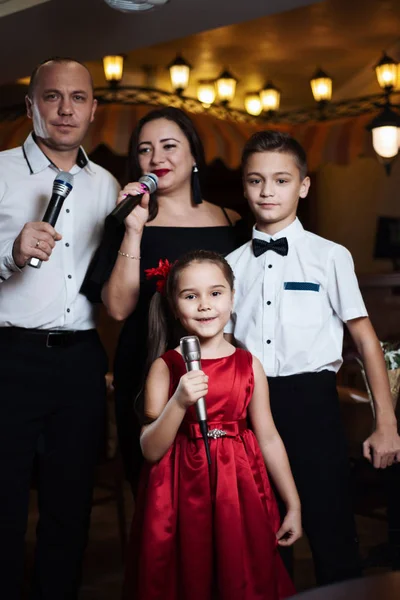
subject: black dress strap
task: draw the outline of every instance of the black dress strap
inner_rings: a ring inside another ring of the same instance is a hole
[[[234,225],[228,215],[227,211],[224,209],[226,208],[220,207],[227,220],[229,225],[232,227]]]

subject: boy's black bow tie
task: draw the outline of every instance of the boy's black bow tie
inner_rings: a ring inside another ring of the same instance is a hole
[[[284,237],[276,240],[272,240],[269,242],[255,238],[253,238],[252,242],[253,252],[256,257],[260,256],[268,250],[272,250],[282,256],[286,256],[288,253],[288,244],[287,239],[288,238]]]

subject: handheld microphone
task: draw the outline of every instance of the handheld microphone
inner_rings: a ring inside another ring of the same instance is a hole
[[[117,224],[121,224],[124,220],[139,203],[140,203],[144,193],[136,195],[127,195],[113,210],[106,218],[106,223],[111,221]],[[139,178],[139,183],[142,183],[146,188],[148,193],[152,194],[156,191],[158,183],[158,178],[154,173],[149,173]]]
[[[61,171],[56,175],[53,185],[52,195],[49,204],[43,217],[42,221],[48,223],[54,227],[56,223],[64,201],[67,197],[73,188],[73,175],[67,172]],[[42,261],[35,257],[29,259],[27,264],[32,267],[37,268],[41,268]]]
[[[187,372],[192,371],[201,370],[201,356],[200,343],[197,336],[185,336],[180,339],[180,347],[183,359],[185,363]],[[205,446],[207,456],[208,464],[211,465],[211,458],[208,440],[207,414],[205,398],[201,397],[196,403],[196,412]]]

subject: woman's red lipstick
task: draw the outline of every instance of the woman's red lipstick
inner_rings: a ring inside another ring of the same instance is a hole
[[[154,170],[153,168],[153,173],[159,178],[164,176],[170,172],[170,170],[168,169],[160,169]]]

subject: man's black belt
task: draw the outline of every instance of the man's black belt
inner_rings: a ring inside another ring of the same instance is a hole
[[[0,340],[16,341],[18,340],[22,341],[24,340],[30,343],[35,343],[47,347],[67,347],[82,342],[87,341],[97,336],[96,329],[84,330],[55,330],[33,329],[14,327],[0,327]]]

